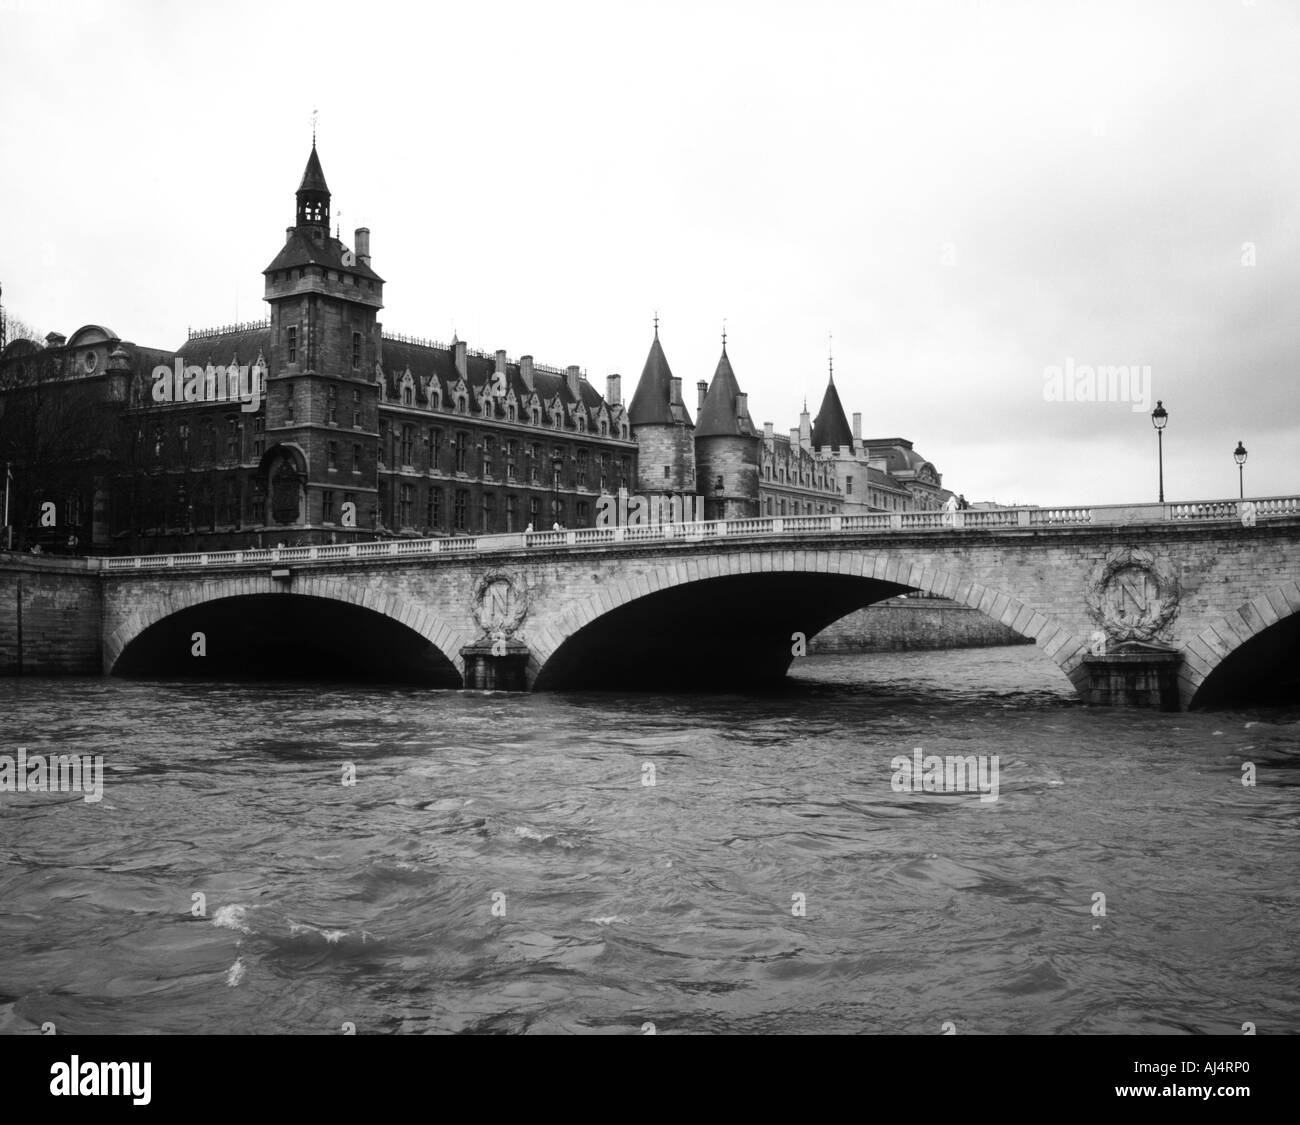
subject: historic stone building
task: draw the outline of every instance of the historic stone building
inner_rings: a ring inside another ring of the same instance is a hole
[[[748,412],[747,395],[741,392],[727,353],[724,335],[722,352],[711,384],[699,383],[698,419],[695,431],[695,462],[700,494],[704,497],[704,519],[728,520],[754,518],[760,514],[760,457],[761,441]]]
[[[372,266],[369,229],[357,229],[352,249],[330,233],[330,194],[314,144],[296,196],[295,221],[265,273],[266,322],[193,332],[179,351],[139,347],[96,325],[39,343],[15,339],[0,356],[0,459],[14,462],[15,494],[11,517],[22,543],[128,553],[218,549],[394,536],[475,534],[592,525],[597,496],[638,480],[638,453],[615,374],[602,395],[574,365],[561,369],[466,347],[385,335],[379,321],[384,281]],[[20,423],[38,418],[51,435],[43,446]],[[673,479],[693,492],[693,470]]]
[[[352,248],[330,233],[331,197],[314,143],[296,197],[294,222],[264,273],[269,316],[264,322],[191,332],[179,351],[141,347],[96,324],[39,342],[16,338],[0,352],[0,461],[13,463],[10,512],[19,545],[95,552],[158,553],[393,537],[460,535],[594,526],[600,496],[625,490],[648,498],[649,519],[732,519],[939,508],[950,495],[935,468],[903,438],[862,439],[860,413],[849,427],[831,372],[818,415],[778,437],[771,422],[756,430],[725,344],[711,382],[700,381],[694,422],[660,343],[657,316],[649,353],[629,407],[622,406],[620,376],[608,376],[603,395],[576,366],[550,367],[522,357],[385,334],[379,319],[386,281],[373,269],[368,228],[356,229]]]
[[[650,498],[679,495],[696,496],[695,427],[682,397],[682,379],[673,376],[660,342],[656,317],[653,341],[627,413],[638,452],[637,493]]]
[[[855,413],[851,430],[830,369],[820,410],[809,428],[806,409],[801,419],[800,441],[813,451],[815,458],[832,470],[841,499],[841,511],[848,514],[876,511],[938,510],[952,493],[942,488],[941,476],[932,464],[915,452],[910,441],[901,438],[863,439],[861,435],[861,413]]]

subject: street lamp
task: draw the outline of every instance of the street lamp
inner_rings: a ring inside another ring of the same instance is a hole
[[[559,503],[559,495],[560,473],[563,465],[563,461],[561,456],[557,454],[553,458],[552,464],[553,466],[553,525],[558,525]]]
[[[1233,454],[1235,462],[1237,463],[1239,470],[1239,498],[1244,499],[1244,467],[1247,457],[1247,451],[1240,439]]]
[[[1151,418],[1157,433],[1158,439],[1159,485],[1159,502],[1164,503],[1163,484],[1163,459],[1162,438],[1163,430],[1168,420],[1168,412],[1163,408],[1162,401],[1158,399],[1156,408],[1152,412]]]

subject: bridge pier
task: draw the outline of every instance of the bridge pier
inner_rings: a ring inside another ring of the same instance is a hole
[[[1082,662],[1087,672],[1086,680],[1078,687],[1085,702],[1091,705],[1147,708],[1168,711],[1180,711],[1178,677],[1184,655],[1176,650],[1135,643],[1121,645],[1106,654],[1087,655]]]
[[[464,688],[472,690],[523,692],[527,690],[526,671],[529,653],[527,646],[514,639],[486,639],[464,647],[459,651],[464,661]]]

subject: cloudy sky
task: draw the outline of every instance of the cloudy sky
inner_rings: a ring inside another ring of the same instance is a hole
[[[863,412],[866,436],[907,436],[967,498],[1041,504],[1155,500],[1157,447],[1140,378],[1132,401],[1047,401],[1049,370],[1085,395],[1081,367],[1150,368],[1151,397],[1165,400],[1165,489],[1170,500],[1236,495],[1235,443],[1246,442],[1248,495],[1300,494],[1300,5],[1279,0],[919,0],[866,3],[429,4],[231,3],[220,5],[0,0],[0,280],[7,309],[43,332],[99,323],[140,344],[177,348],[192,327],[264,317],[261,273],[284,240],[317,109],[319,151],[346,242],[357,225],[370,226],[375,267],[386,279],[385,329],[582,367],[594,381],[621,371],[629,398],[659,312],[665,354],[688,389],[714,373],[725,318],[730,356],[755,418],[788,430],[806,397],[815,412],[825,388],[829,334],[845,409]]]

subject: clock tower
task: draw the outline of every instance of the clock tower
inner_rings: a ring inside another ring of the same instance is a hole
[[[295,542],[347,541],[375,527],[378,383],[375,375],[381,354],[382,279],[371,267],[368,228],[356,229],[353,249],[329,234],[330,194],[314,142],[296,197],[296,219],[274,261],[264,270],[266,299],[270,306],[271,348],[265,412],[266,450],[259,466],[259,483],[265,495],[265,523],[272,535],[280,529]]]

